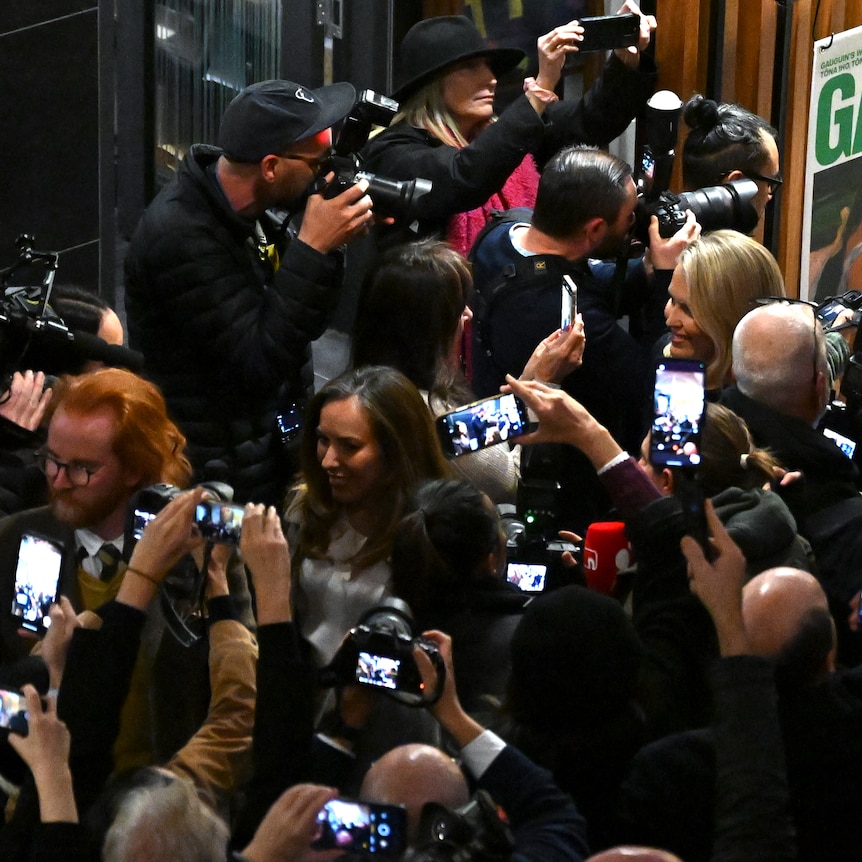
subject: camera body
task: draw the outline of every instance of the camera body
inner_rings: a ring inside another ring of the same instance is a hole
[[[479,790],[468,803],[454,811],[436,803],[426,803],[422,810],[419,827],[419,838],[415,848],[409,852],[406,858],[410,862],[503,862],[510,859],[515,846],[514,837],[506,822],[502,819],[492,798],[486,791]]]
[[[371,197],[375,214],[384,217],[411,216],[414,201],[431,190],[432,184],[428,179],[395,180],[381,177],[361,169],[362,159],[357,153],[366,143],[374,126],[388,127],[398,110],[398,103],[367,88],[359,96],[354,106],[343,122],[334,145],[334,154],[323,173],[334,172],[335,178],[322,189],[323,198],[334,198],[363,179],[368,182],[367,194]]]
[[[847,308],[856,312],[853,319],[853,325],[858,325],[862,316],[862,293],[858,290],[849,290],[841,295],[828,297],[815,308],[815,314],[826,331],[830,331],[838,315]]]
[[[685,211],[691,209],[704,232],[725,228],[733,229],[748,235],[756,228],[760,216],[752,203],[759,190],[754,180],[743,178],[724,184],[676,194],[668,190],[663,191],[651,200],[641,196],[635,211],[635,223],[631,234],[648,246],[650,217],[654,214],[658,219],[660,237],[669,239],[686,223]]]
[[[557,499],[561,491],[559,483],[547,480],[522,480],[519,484],[515,506],[503,504],[497,506],[506,540],[506,579],[525,593],[539,593],[572,583],[584,583],[580,567],[567,567],[563,562],[563,554],[569,552],[579,561],[583,547],[558,539]]]
[[[126,547],[132,547],[141,537],[146,526],[170,501],[183,492],[179,487],[166,483],[158,483],[139,490],[130,499],[126,513],[125,536]],[[217,502],[229,503],[233,497],[233,488],[225,483],[217,482],[202,482],[199,486],[207,489]],[[236,543],[239,538],[239,528],[235,532]]]
[[[388,598],[380,605],[368,611],[350,631],[330,664],[319,672],[319,683],[325,687],[359,684],[377,688],[400,702],[413,706],[424,706],[434,703],[441,696],[445,677],[445,667],[436,645],[414,634],[412,615],[406,603],[396,598]],[[427,655],[437,671],[437,686],[433,692],[426,693],[413,651],[418,647]]]

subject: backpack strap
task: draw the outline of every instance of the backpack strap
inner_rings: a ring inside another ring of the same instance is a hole
[[[523,222],[530,223],[532,219],[533,209],[526,207],[517,207],[505,211],[499,210],[492,210],[489,219],[476,237],[467,255],[467,260],[474,263],[476,251],[481,243],[488,234],[502,223],[515,222]]]

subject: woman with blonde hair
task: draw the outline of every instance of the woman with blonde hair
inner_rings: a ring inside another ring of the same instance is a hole
[[[703,235],[682,252],[668,289],[669,299],[665,309],[665,317],[670,333],[662,351],[667,357],[698,359],[706,364],[708,389],[718,389],[731,382],[731,345],[733,332],[740,319],[753,309],[755,300],[766,297],[786,297],[782,274],[777,263],[769,251],[752,238],[732,230],[718,230]]]

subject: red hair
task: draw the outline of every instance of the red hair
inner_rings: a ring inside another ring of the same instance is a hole
[[[63,377],[57,384],[49,406],[51,416],[59,407],[70,413],[85,414],[107,408],[114,414],[118,425],[113,446],[114,453],[125,467],[141,473],[141,488],[161,481],[183,487],[188,484],[193,469],[184,454],[186,438],[168,416],[165,401],[159,389],[153,384],[127,370],[115,368],[103,368],[87,374]]]

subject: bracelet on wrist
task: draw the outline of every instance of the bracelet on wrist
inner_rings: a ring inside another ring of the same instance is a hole
[[[157,587],[160,586],[160,581],[151,575],[146,573],[141,570],[131,566],[126,567],[126,573],[129,573],[137,575],[153,584]]]

